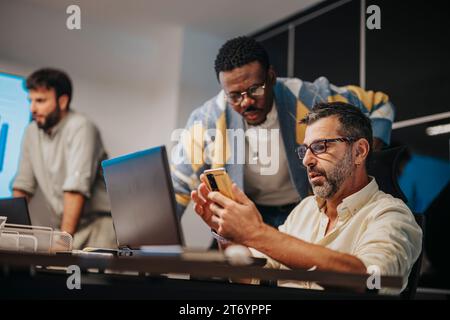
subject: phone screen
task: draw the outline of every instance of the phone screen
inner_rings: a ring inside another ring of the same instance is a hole
[[[208,185],[211,191],[216,191],[221,193],[227,197],[233,199],[233,195],[231,189],[232,182],[228,175],[224,169],[213,169],[209,170],[206,170],[205,173]]]
[[[206,175],[210,186],[212,191],[220,191],[218,187],[217,183],[213,174],[210,173]]]

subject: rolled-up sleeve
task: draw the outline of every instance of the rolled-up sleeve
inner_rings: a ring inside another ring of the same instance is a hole
[[[12,188],[14,189],[23,191],[31,195],[35,193],[37,185],[36,178],[33,169],[30,149],[32,145],[31,144],[30,128],[28,128],[24,136],[22,144],[22,148],[18,171],[13,183]]]
[[[86,123],[76,129],[68,140],[66,151],[67,155],[66,178],[63,184],[63,192],[78,192],[89,198],[91,195],[91,186],[93,185],[100,160],[104,151],[100,142],[100,138],[99,133],[93,124],[89,123]]]
[[[360,259],[367,268],[374,266],[378,268],[381,275],[395,275],[403,277],[404,287],[406,286],[408,277],[413,265],[420,254],[422,247],[422,231],[415,221],[413,216],[408,209],[400,207],[388,209],[376,215],[368,225],[367,229],[363,236],[359,239],[354,251],[354,255]]]

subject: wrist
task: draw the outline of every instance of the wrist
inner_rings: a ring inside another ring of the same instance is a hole
[[[262,221],[253,231],[249,233],[249,237],[247,238],[248,240],[243,244],[249,247],[255,248],[263,241],[263,237],[267,235],[270,231],[271,227],[266,224]]]
[[[63,232],[69,233],[72,237],[73,235],[74,237],[75,231],[73,228],[69,228],[65,226],[61,226],[60,229]]]

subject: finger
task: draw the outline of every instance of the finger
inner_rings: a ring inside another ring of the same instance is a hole
[[[208,199],[218,204],[224,208],[232,205],[236,202],[232,200],[218,192],[210,192],[208,195]]]
[[[202,204],[202,205],[206,203],[208,201],[203,198],[205,197],[201,197],[199,193],[199,192],[194,190],[194,191],[191,192],[191,198],[195,203]]]
[[[198,189],[200,192],[201,197],[206,201],[204,202],[208,201],[208,195],[211,191],[208,188],[204,183],[201,183]]]
[[[245,204],[249,203],[251,201],[241,189],[234,183],[232,185],[232,190],[234,198],[238,203]]]
[[[198,192],[194,190],[193,192],[192,190],[190,195],[192,200],[192,201],[197,202],[195,203],[200,202],[199,195],[198,197]]]
[[[202,173],[200,176],[201,183],[202,182],[205,184],[207,184],[206,180],[207,182],[206,175]]]
[[[211,219],[211,221],[213,225],[212,227],[216,230],[219,228],[219,223],[220,225],[221,220],[220,218],[214,215],[213,215]]]
[[[202,206],[197,203],[194,206],[194,210],[199,216],[203,217],[204,213],[204,211],[203,206]]]
[[[208,207],[209,209],[213,214],[214,215],[218,217],[222,217],[221,216],[223,212],[223,208],[222,208],[216,204],[215,203],[211,203]]]
[[[195,212],[196,212],[205,223],[212,228],[218,228],[218,223],[216,219],[219,219],[215,216],[214,216],[212,212],[208,209],[207,208],[197,204],[194,207]]]

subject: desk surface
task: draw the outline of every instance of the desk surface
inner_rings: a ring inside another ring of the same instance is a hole
[[[177,257],[90,257],[82,256],[37,254],[0,251],[0,279],[2,283],[0,287],[0,297],[6,298],[15,296],[14,291],[19,297],[29,294],[32,299],[33,292],[49,297],[83,297],[90,292],[99,298],[110,297],[114,292],[120,295],[129,292],[135,293],[123,298],[134,298],[138,292],[143,292],[141,297],[165,299],[165,292],[168,297],[211,299],[231,298],[235,299],[244,298],[251,293],[253,298],[313,298],[323,298],[326,291],[326,298],[373,298],[380,295],[355,293],[355,291],[364,292],[368,275],[316,271],[267,269],[255,266],[232,266],[226,263],[201,261],[190,261]],[[335,289],[321,291],[233,284],[223,280],[218,282],[217,278],[221,279],[236,278],[258,278],[262,280],[291,280],[316,282],[325,287]],[[83,290],[67,290],[66,279],[70,276],[64,269],[54,270],[47,267],[60,267],[65,268],[71,265],[78,265],[81,270],[96,269],[101,273],[82,273]],[[381,277],[381,287],[401,288],[402,283],[401,277]],[[158,276],[162,274],[186,274],[198,280],[177,280]],[[131,271],[142,276],[122,274]],[[23,286],[28,289],[15,291]],[[144,289],[150,284],[152,289]],[[141,291],[136,287],[142,287]],[[109,273],[113,270],[115,274]]]

